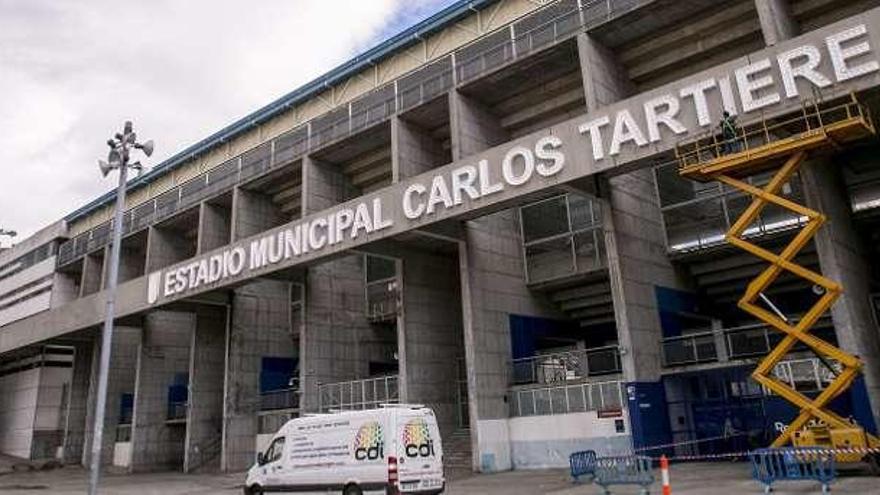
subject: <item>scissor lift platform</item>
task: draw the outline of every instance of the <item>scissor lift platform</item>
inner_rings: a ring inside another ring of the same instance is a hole
[[[852,96],[847,102],[831,104],[805,103],[801,114],[776,122],[763,121],[740,128],[735,139],[726,141],[713,133],[706,134],[686,143],[680,143],[676,149],[680,175],[699,182],[714,181],[719,175],[740,178],[779,168],[780,163],[796,152],[838,148],[876,134],[872,119],[864,106]],[[731,149],[736,151],[724,153]]]
[[[741,309],[786,335],[759,364],[751,376],[756,382],[795,405],[801,412],[773,442],[772,447],[781,447],[790,443],[798,447],[817,447],[836,448],[837,461],[852,462],[866,458],[880,468],[880,457],[873,454],[880,446],[880,440],[829,409],[827,405],[850,387],[861,371],[862,363],[860,359],[811,334],[812,327],[832,306],[844,289],[839,284],[808,268],[794,262],[796,255],[810,242],[826,219],[821,213],[782,196],[779,192],[806,161],[808,154],[843,147],[876,134],[870,112],[852,96],[842,103],[804,102],[801,113],[791,118],[748,125],[738,130],[735,139],[720,139],[714,132],[678,145],[676,150],[680,175],[699,182],[719,181],[750,196],[753,200],[724,236],[729,243],[767,262],[768,266],[748,285],[738,304]],[[815,353],[836,377],[813,399],[773,375],[774,368],[796,344],[802,344]],[[780,252],[773,252],[747,239],[745,232],[766,207],[771,205],[787,209],[807,220],[802,228]],[[819,288],[817,300],[796,323],[780,312],[765,295],[765,291],[786,271]],[[773,172],[765,185],[759,188],[746,178],[767,172]]]

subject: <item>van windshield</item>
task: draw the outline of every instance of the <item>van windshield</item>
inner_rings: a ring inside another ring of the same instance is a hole
[[[285,441],[285,437],[279,437],[274,439],[267,449],[264,456],[265,463],[269,463],[278,460],[282,457],[283,448]]]

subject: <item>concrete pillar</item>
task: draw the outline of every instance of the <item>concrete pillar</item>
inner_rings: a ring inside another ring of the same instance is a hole
[[[245,469],[253,463],[258,429],[258,414],[260,407],[260,375],[263,357],[292,357],[296,355],[290,332],[290,314],[289,285],[285,282],[265,280],[253,283],[235,290],[232,299],[232,314],[228,340],[226,344],[227,354],[224,394],[223,444],[222,448],[221,469],[225,471],[236,471]]]
[[[789,0],[755,0],[755,5],[758,15],[763,35],[767,46],[774,46],[780,42],[794,37],[798,35],[799,29],[798,23],[791,14],[790,4]]]
[[[145,251],[141,246],[140,250],[137,245],[130,244],[123,241],[120,252],[120,259],[118,275],[118,284],[144,275],[146,263],[145,256]],[[108,246],[106,255],[109,260],[110,247]]]
[[[231,214],[230,209],[222,205],[203,202],[200,206],[198,230],[197,243],[197,254],[201,254],[226,245],[230,243],[231,239]]]
[[[309,214],[329,208],[360,195],[360,191],[352,185],[350,180],[341,170],[338,166],[318,160],[310,156],[305,156],[303,160],[302,170],[303,176],[302,200],[303,204],[303,215]]]
[[[530,292],[525,284],[519,219],[516,210],[506,210],[464,223],[458,250],[462,308],[463,333],[468,384],[470,425],[474,469],[481,471],[507,470],[512,467],[507,421],[509,410],[507,399],[511,353],[509,322],[511,314],[521,315],[559,317],[550,304]],[[510,138],[496,117],[482,104],[457,92],[450,92],[450,102],[453,160],[462,159],[506,141]]]
[[[130,471],[135,472],[165,469],[181,470],[183,465],[186,422],[168,423],[169,388],[181,374],[188,374],[191,336],[195,326],[195,316],[191,313],[156,311],[146,315],[142,340],[138,349],[132,426]]]
[[[831,309],[832,320],[840,348],[862,358],[864,362],[863,374],[875,423],[880,425],[880,362],[877,358],[880,354],[880,331],[875,323],[871,298],[871,260],[854,226],[847,192],[840,170],[840,164],[817,161],[802,167],[800,173],[807,205],[827,216],[827,222],[819,230],[815,238],[821,274],[843,285],[844,292]]]
[[[239,187],[235,187],[233,197],[231,219],[231,238],[233,242],[245,238],[258,234],[283,223],[285,219],[280,210],[272,201],[270,197],[257,191],[253,191]]]
[[[435,139],[426,131],[417,125],[397,116],[392,119],[391,126],[392,170],[392,182],[398,182],[403,179],[415,176],[442,165],[448,162],[447,154],[440,142]]]
[[[65,427],[61,462],[66,464],[79,463],[83,460],[86,430],[94,425],[86,423],[92,367],[92,361],[95,345],[93,340],[76,342],[74,346],[74,357],[72,375],[68,396],[68,405],[65,418]]]
[[[450,129],[453,160],[461,159],[503,143],[510,139],[509,133],[503,128],[499,119],[484,105],[478,101],[456,91],[452,91],[449,96],[450,106]]]
[[[103,435],[101,460],[103,465],[109,465],[113,463],[117,429],[120,419],[122,393],[134,393],[135,383],[135,367],[141,335],[141,328],[115,326],[114,330],[109,375],[105,416]],[[101,343],[96,338],[91,361],[92,366],[89,387],[89,398],[87,403],[85,441],[83,448],[83,457],[82,464],[86,466],[90,465],[92,438],[97,390],[97,377]]]
[[[628,381],[654,381],[659,380],[662,362],[660,315],[657,304],[656,287],[680,288],[679,280],[667,255],[661,215],[654,191],[654,184],[649,170],[643,170],[610,179],[603,186],[601,199],[608,269],[619,342],[621,347],[624,378]]]
[[[305,317],[300,340],[300,352],[301,408],[307,412],[317,411],[319,404],[318,385],[363,378],[368,375],[369,352],[361,342],[369,340],[374,330],[366,319],[363,255],[352,255],[334,261],[309,268],[306,279]]]
[[[577,36],[579,57],[587,109],[591,111],[616,102],[626,97],[634,91],[626,71],[618,62],[614,53],[585,32]]]
[[[608,269],[619,342],[622,350],[622,365],[625,379],[629,381],[655,381],[659,379],[662,364],[661,331],[655,286],[678,287],[677,279],[673,268],[667,256],[661,214],[657,202],[651,170],[646,169],[602,181],[600,189]],[[625,71],[612,52],[585,33],[578,36],[578,44],[587,108],[591,111],[613,103],[627,96],[633,90]]]
[[[193,247],[189,241],[181,236],[178,231],[157,226],[150,226],[148,232],[147,249],[145,267],[146,273],[150,273],[191,257],[195,254]]]
[[[718,362],[726,362],[730,360],[727,343],[727,338],[725,334],[722,321],[714,318],[711,322],[711,326],[713,334],[715,346],[716,346],[716,353]]]
[[[442,435],[446,436],[459,428],[458,393],[458,359],[464,357],[458,266],[458,258],[413,251],[403,254],[402,267],[402,311],[398,318],[398,341],[399,345],[400,381],[402,385],[402,401],[425,404],[433,408],[436,414]]]
[[[227,308],[216,306],[203,306],[196,314],[196,325],[193,332],[190,347],[189,378],[189,406],[187,412],[186,442],[184,464],[184,472],[190,472],[216,460],[218,468],[222,439],[224,382],[224,368],[226,356]]]
[[[85,296],[100,291],[102,287],[103,277],[103,269],[104,251],[102,250],[97,252],[84,256],[83,261],[83,265],[82,276],[80,284],[80,297]]]
[[[305,317],[300,339],[301,408],[305,411],[316,411],[319,407],[318,384],[329,383],[366,377],[368,362],[359,343],[373,331],[366,319],[363,255],[351,255],[309,268],[305,280]],[[337,205],[359,194],[350,181],[335,165],[323,162],[307,156],[303,160],[303,179],[302,212],[306,215]]]

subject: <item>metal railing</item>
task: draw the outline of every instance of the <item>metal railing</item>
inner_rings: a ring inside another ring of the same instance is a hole
[[[818,392],[825,389],[827,385],[831,383],[842,369],[839,363],[833,360],[829,363],[833,369],[829,369],[818,358],[806,358],[780,362],[773,370],[773,374],[780,380],[786,383],[799,392]],[[770,394],[769,390],[765,389],[765,393]]]
[[[716,337],[715,333],[711,331],[702,332],[679,336],[666,338],[662,339],[663,358],[665,366],[674,366],[703,363],[717,361],[718,357],[715,339]]]
[[[828,125],[852,119],[862,119],[869,127],[873,127],[870,111],[853,96],[848,100],[840,103],[835,102],[827,103],[817,98],[803,103],[800,113],[793,117],[771,121],[762,118],[759,122],[739,126],[735,138],[725,139],[715,130],[707,131],[676,145],[676,155],[679,171],[695,165],[700,165],[729,154],[743,154],[746,159],[764,151],[763,146],[794,136],[804,137],[825,133]]]
[[[332,410],[359,410],[376,408],[383,404],[399,402],[399,375],[389,375],[380,377],[318,385],[319,412],[328,412]]]
[[[465,81],[469,81],[503,65],[570,38],[579,32],[638,7],[640,0],[603,0],[583,3],[566,0],[557,0],[475,41],[471,45],[503,32],[513,33],[509,39],[469,56],[459,56],[470,51],[470,45],[460,47],[455,53],[422,66],[392,82],[256,147],[125,212],[122,223],[123,235],[135,232],[172,215],[186,207],[222,192],[234,185],[295,160],[312,151],[384,121],[402,111],[432,100]],[[102,248],[109,242],[112,222],[108,221],[63,243],[58,250],[57,266],[63,266],[89,252]],[[558,14],[534,27],[530,20],[561,10]],[[499,49],[510,53],[502,58],[502,63],[488,62],[496,59]],[[520,32],[517,26],[529,26]],[[575,5],[571,9],[560,6]]]
[[[682,253],[704,249],[725,244],[725,233],[749,204],[752,198],[719,183],[706,185],[688,184],[687,192],[691,197],[683,201],[681,183],[689,181],[678,176],[673,164],[655,169],[667,247],[670,252]],[[766,208],[752,225],[744,231],[744,236],[752,238],[796,229],[803,226],[807,219],[789,210],[781,208]],[[801,201],[803,196],[798,179],[793,177],[783,188],[783,196],[793,201]],[[766,176],[746,179],[754,185],[760,186],[767,181]],[[673,199],[667,196],[678,196]],[[676,174],[671,178],[670,173]]]
[[[511,362],[512,378],[512,384],[516,385],[533,384],[550,384],[585,379],[589,377],[620,373],[621,369],[620,353],[618,345],[564,352],[543,354],[525,358],[516,359]]]
[[[265,411],[283,409],[298,409],[300,400],[300,390],[298,386],[288,388],[264,392],[260,393],[260,410]]]
[[[623,410],[626,403],[622,381],[608,381],[560,386],[522,389],[513,389],[509,390],[510,402],[510,413],[512,417],[567,414],[579,412],[613,410]]]
[[[767,354],[783,339],[784,334],[762,323],[724,329],[724,333],[728,356],[732,359],[748,358]],[[832,335],[822,336],[827,340],[836,341],[833,337],[834,330],[831,324],[831,315],[825,315],[818,320],[813,332],[819,334],[828,333]],[[801,350],[804,345],[796,345],[792,350]]]

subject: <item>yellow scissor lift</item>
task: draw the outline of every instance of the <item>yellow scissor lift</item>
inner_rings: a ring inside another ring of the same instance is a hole
[[[787,199],[779,194],[781,189],[805,162],[809,154],[836,149],[876,134],[869,112],[853,95],[841,102],[823,103],[819,99],[802,102],[802,111],[793,117],[746,126],[737,130],[737,139],[726,143],[713,133],[679,144],[676,151],[680,175],[699,182],[719,181],[751,196],[752,201],[725,235],[727,242],[766,261],[769,265],[750,283],[738,304],[740,308],[786,335],[751,374],[757,382],[798,407],[801,414],[773,441],[772,448],[789,444],[854,450],[836,453],[839,462],[856,462],[865,458],[876,468],[877,457],[867,454],[863,449],[880,447],[880,439],[827,408],[829,403],[851,386],[863,366],[860,359],[811,334],[811,328],[833,304],[844,289],[839,284],[795,262],[794,258],[814,236],[826,219],[821,213]],[[814,352],[836,377],[817,397],[811,399],[773,375],[774,368],[797,343],[802,343]],[[747,240],[748,229],[765,207],[772,204],[790,210],[804,220],[803,227],[778,254]],[[807,280],[817,289],[818,299],[799,321],[792,322],[774,306],[764,293],[778,277],[786,271]],[[765,186],[757,187],[744,180],[749,176],[772,171],[772,176]]]

